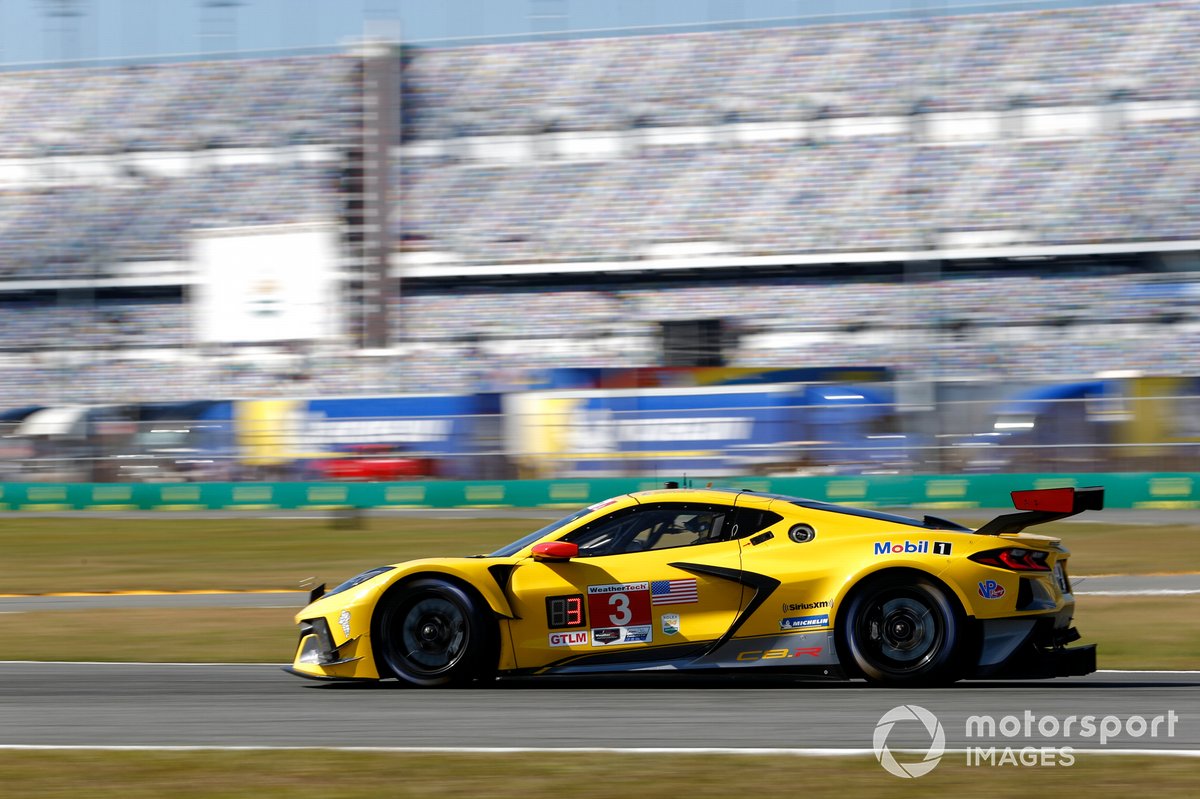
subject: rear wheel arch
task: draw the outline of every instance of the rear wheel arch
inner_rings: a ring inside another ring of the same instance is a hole
[[[863,585],[874,579],[891,574],[906,574],[913,577],[931,580],[950,596],[954,597],[958,605],[968,616],[973,617],[969,596],[964,593],[941,576],[946,573],[944,569],[935,573],[916,565],[886,565],[876,564],[876,568],[868,570],[861,570],[849,576],[844,589],[836,596],[839,617],[842,608],[853,593]]]
[[[884,568],[861,576],[841,595],[835,617],[834,634],[838,658],[848,676],[866,677],[873,682],[888,682],[892,684],[933,684],[951,682],[967,673],[978,645],[977,625],[958,592],[937,576],[921,569],[906,566]],[[881,679],[879,674],[867,674],[853,653],[850,639],[854,622],[850,617],[858,608],[862,599],[890,586],[928,586],[943,597],[950,619],[950,631],[954,638],[948,641],[948,662],[932,670],[929,674],[888,680]]]

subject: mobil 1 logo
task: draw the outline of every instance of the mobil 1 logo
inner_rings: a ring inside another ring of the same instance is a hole
[[[950,542],[911,541],[906,540],[902,542],[885,541],[874,543],[873,555],[929,554],[946,555],[951,554],[952,546]]]

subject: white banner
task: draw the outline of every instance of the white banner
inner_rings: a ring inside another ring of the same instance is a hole
[[[246,228],[212,231],[193,240],[194,260],[199,278],[194,301],[199,343],[248,343],[322,339],[336,336],[340,329],[340,306],[335,276],[337,257],[335,232],[326,228],[290,227]]]

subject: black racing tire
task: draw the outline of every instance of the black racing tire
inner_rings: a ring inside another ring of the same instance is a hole
[[[853,592],[841,621],[841,648],[849,661],[870,682],[885,686],[932,686],[948,684],[962,678],[961,653],[967,633],[966,620],[955,598],[933,580],[911,573],[886,575],[863,584]]]
[[[394,676],[404,682],[423,687],[460,686],[494,675],[496,667],[495,643],[497,638],[495,621],[489,617],[483,604],[468,591],[451,582],[434,578],[421,578],[393,589],[381,602],[373,629],[376,662],[381,677]]]

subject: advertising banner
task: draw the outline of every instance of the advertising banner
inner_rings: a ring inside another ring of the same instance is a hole
[[[599,476],[641,474],[696,475],[744,472],[749,464],[776,457],[798,434],[797,406],[803,402],[803,388],[792,385],[754,385],[677,389],[534,392],[504,397],[507,444],[529,476]]]
[[[465,457],[477,455],[496,439],[498,401],[492,395],[413,395],[375,398],[252,400],[236,402],[237,441],[247,465],[271,466],[350,455],[381,457],[387,455],[437,459],[437,476],[453,476],[465,467]]]

